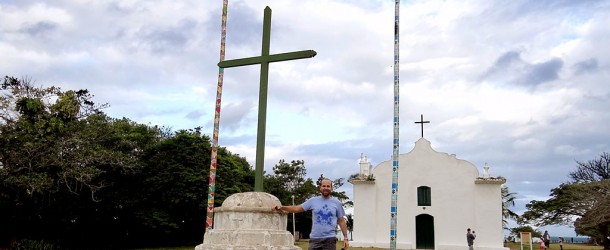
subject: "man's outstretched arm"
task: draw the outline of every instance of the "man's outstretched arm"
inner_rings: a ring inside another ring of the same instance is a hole
[[[290,206],[286,206],[278,205],[272,208],[273,211],[281,211],[293,213],[298,213],[303,212],[305,211],[301,205]]]

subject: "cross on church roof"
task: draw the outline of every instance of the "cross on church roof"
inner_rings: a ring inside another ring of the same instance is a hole
[[[314,50],[308,50],[276,54],[270,54],[271,13],[271,9],[267,6],[264,11],[262,48],[261,56],[221,61],[217,64],[221,68],[227,68],[259,64],[261,68],[260,77],[259,103],[258,114],[257,145],[256,150],[255,173],[255,191],[263,192],[263,186],[264,155],[265,147],[266,119],[269,63],[315,57],[316,53]]]
[[[423,118],[423,114],[421,114],[421,117],[419,122],[414,122],[417,124],[421,124],[421,136],[423,139],[424,135],[423,129],[424,127],[424,123],[430,123],[430,121],[424,121]]]

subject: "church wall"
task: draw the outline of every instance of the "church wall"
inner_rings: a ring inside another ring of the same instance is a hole
[[[354,224],[354,229],[352,233],[353,239],[357,239],[364,242],[374,242],[374,235],[366,230],[376,223],[373,215],[377,213],[376,198],[374,183],[370,182],[353,183],[354,191],[354,204],[358,204],[358,210],[361,211],[353,214]]]
[[[419,214],[429,214],[434,217],[435,237],[436,246],[464,245],[466,228],[475,223],[474,212],[474,180],[478,174],[475,166],[466,161],[456,159],[454,155],[439,153],[425,147],[418,150],[413,150],[404,161],[409,173],[413,173],[410,179],[401,180],[401,183],[405,183],[410,194],[409,200],[404,200],[403,207],[408,206],[414,208],[409,215],[415,223],[414,217]],[[431,206],[422,207],[417,205],[417,190],[418,186],[427,186],[431,188]],[[410,226],[411,236],[415,245],[415,226]],[[404,188],[398,192],[408,191]]]
[[[392,161],[385,161],[373,170],[373,174],[376,178],[375,192],[377,193],[376,202],[375,202],[378,207],[377,213],[374,214],[375,220],[375,224],[372,224],[370,230],[372,235],[375,235],[375,242],[388,242],[387,248],[389,247],[390,233],[390,223],[391,195],[392,173]]]
[[[486,220],[496,213],[497,207],[501,210],[501,206],[489,208],[489,197],[500,197],[495,190],[499,185],[488,185],[474,184],[479,174],[477,168],[470,162],[458,159],[453,155],[437,152],[432,149],[428,141],[424,139],[418,141],[412,151],[401,155],[399,159],[399,167],[397,243],[397,249],[416,249],[416,216],[422,214],[431,215],[434,219],[434,229],[435,249],[467,249],[466,236],[466,229],[470,227],[477,231],[477,242],[480,249],[503,249],[501,244],[502,240],[501,223],[501,218],[493,219],[492,223]],[[375,247],[388,248],[390,239],[390,219],[392,168],[392,161],[384,161],[374,168],[372,172],[376,179],[373,185],[365,186],[375,194],[375,209],[367,205],[363,207],[362,202],[354,202],[356,215],[364,213],[373,219],[360,224],[358,235],[354,234],[352,246],[365,247]],[[426,186],[431,188],[431,206],[418,206],[417,191],[418,186]],[[355,197],[364,192],[354,186]],[[478,239],[485,236],[485,240]],[[373,237],[364,237],[369,234]],[[497,220],[501,225],[496,225]]]
[[[476,203],[477,225],[475,230],[477,237],[475,241],[475,246],[488,247],[492,246],[497,247],[503,246],[502,217],[502,211],[501,186],[498,184],[477,184],[477,198]],[[496,205],[494,206],[490,205],[490,203]]]
[[[398,223],[397,228],[398,242],[411,248],[415,248],[416,241],[415,216],[422,214],[428,214],[434,216],[435,230],[435,238],[438,244],[449,244],[464,245],[466,228],[475,225],[474,210],[474,180],[478,174],[475,166],[466,161],[455,159],[455,156],[435,152],[422,150],[415,150],[407,154],[401,155],[399,159],[398,214]],[[376,230],[372,230],[375,234],[375,242],[389,242],[390,207],[392,174],[391,161],[387,161],[382,163],[373,170],[376,180],[377,204],[381,204],[376,215]],[[431,188],[432,198],[431,206],[417,206],[417,190],[418,186],[427,186]],[[437,240],[443,238],[443,243]]]

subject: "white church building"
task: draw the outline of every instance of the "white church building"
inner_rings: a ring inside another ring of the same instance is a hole
[[[467,227],[477,232],[473,247],[478,250],[508,250],[503,245],[501,184],[505,183],[505,179],[490,177],[486,165],[483,175],[479,175],[477,167],[468,161],[459,159],[454,155],[435,151],[428,140],[421,138],[415,144],[413,150],[399,156],[397,212],[397,249],[421,249],[460,250],[468,249],[466,238]],[[384,161],[373,169],[371,163],[361,155],[359,176],[348,181],[353,184],[354,218],[351,246],[389,248],[390,244],[390,220],[392,171],[392,160]]]

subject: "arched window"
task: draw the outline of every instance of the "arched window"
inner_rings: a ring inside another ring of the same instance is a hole
[[[431,206],[431,191],[430,187],[425,186],[421,186],[417,188],[418,206]]]

